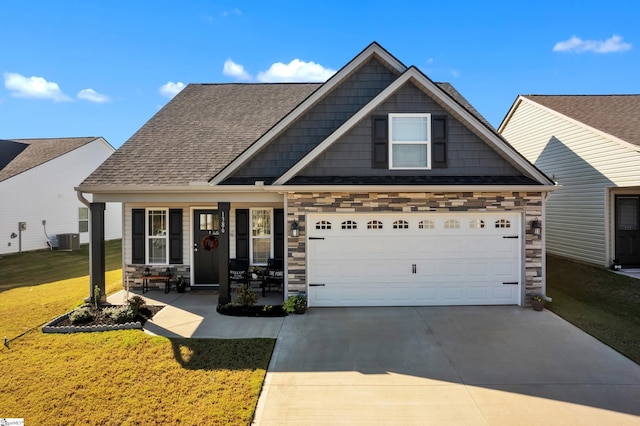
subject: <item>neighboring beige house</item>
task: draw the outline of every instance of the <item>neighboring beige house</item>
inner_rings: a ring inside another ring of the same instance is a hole
[[[284,296],[305,292],[310,306],[526,305],[532,293],[545,293],[544,242],[535,225],[543,221],[545,196],[556,189],[553,181],[514,150],[449,83],[435,83],[414,66],[406,66],[379,45],[373,42],[325,83],[213,84],[189,84],[77,188],[79,192],[93,195],[95,224],[101,224],[102,202],[124,203],[123,270],[138,274],[146,270],[161,272],[168,268],[190,278],[191,288],[218,287],[220,304],[230,301],[229,259],[245,259],[252,266],[264,267],[270,258],[282,259],[284,266]],[[94,265],[93,285],[101,285],[98,265]]]
[[[63,250],[76,248],[81,244],[89,242],[89,207],[80,200],[74,188],[116,150],[102,137],[75,137],[71,138],[51,138],[0,140],[0,254],[6,254],[48,248],[50,243]],[[108,240],[122,238],[122,209],[120,203],[109,203],[104,212],[109,221],[103,236]]]
[[[561,186],[562,190],[553,193],[546,202],[546,245],[549,253],[602,266],[631,268],[640,266],[640,95],[522,95],[517,98],[498,130],[509,143]]]

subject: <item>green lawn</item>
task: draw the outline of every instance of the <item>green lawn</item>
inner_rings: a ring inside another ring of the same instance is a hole
[[[552,256],[547,256],[547,294],[554,299],[552,303],[547,303],[546,307],[634,361],[640,365],[640,280],[620,275],[605,269],[578,263]]]
[[[271,339],[218,340],[212,339],[174,339],[152,336],[138,330],[69,334],[42,334],[40,328],[42,324],[78,305],[89,293],[88,256],[85,246],[84,253],[40,251],[7,256],[0,259],[0,268],[9,271],[2,279],[3,288],[0,292],[0,334],[13,340],[0,348],[0,415],[4,418],[25,418],[25,424],[149,425],[170,424],[203,425],[248,425],[252,419],[275,341]],[[108,294],[122,288],[119,241],[108,248],[106,284]]]
[[[24,252],[20,254],[2,255],[0,261],[0,291],[23,286],[31,286],[43,283],[48,283],[66,279],[82,277],[89,275],[89,244],[83,244],[78,251],[61,251],[41,250]],[[105,242],[105,266],[107,271],[121,269],[122,265],[121,245],[123,240],[118,239]]]

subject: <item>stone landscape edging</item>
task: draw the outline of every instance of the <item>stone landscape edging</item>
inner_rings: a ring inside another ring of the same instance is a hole
[[[71,313],[71,311],[54,319],[42,327],[42,333],[60,333],[64,334],[82,332],[93,332],[117,330],[138,329],[142,329],[142,325],[140,321],[130,322],[112,325],[94,325],[84,326],[80,325],[68,326],[55,326],[59,323],[67,319]]]

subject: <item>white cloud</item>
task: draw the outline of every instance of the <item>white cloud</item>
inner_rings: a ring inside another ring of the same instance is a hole
[[[245,70],[243,66],[234,62],[230,59],[227,59],[224,64],[223,69],[223,74],[227,76],[233,77],[239,80],[250,80],[251,78],[250,74]]]
[[[109,102],[110,100],[108,96],[101,94],[90,88],[81,90],[77,95],[77,98],[85,100],[92,102],[99,103]]]
[[[284,64],[279,62],[272,64],[270,68],[266,71],[258,73],[257,80],[261,82],[323,82],[330,78],[336,71],[322,66],[313,62],[305,62],[298,59],[294,59],[288,64]]]
[[[176,95],[185,87],[185,83],[179,82],[175,83],[171,81],[169,81],[160,88],[159,90],[162,95],[167,97],[172,98]]]
[[[5,72],[4,77],[5,88],[11,91],[11,95],[15,97],[43,99],[49,99],[56,102],[67,101],[72,100],[61,91],[57,83],[53,82],[49,82],[43,78],[34,76],[30,77],[21,76],[22,74]]]
[[[632,48],[632,44],[623,42],[622,36],[614,35],[607,40],[583,40],[578,37],[574,36],[567,40],[556,43],[553,49],[554,52],[570,52],[581,53],[589,51],[596,53],[605,53],[620,52],[628,50]]]

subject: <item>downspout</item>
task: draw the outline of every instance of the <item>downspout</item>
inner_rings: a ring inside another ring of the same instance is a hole
[[[547,279],[546,256],[546,202],[552,192],[544,192],[542,198],[542,222],[543,226],[541,234],[542,238],[542,251],[544,255],[541,260],[542,260],[543,297],[547,302],[552,302],[552,298],[547,295]]]
[[[91,247],[92,243],[91,236],[92,232],[89,232],[89,273],[89,279],[90,287],[89,292],[90,296],[89,299],[91,299],[93,295],[93,277],[94,273],[93,271],[92,252]],[[76,189],[76,194],[79,201],[83,204],[90,210],[91,204],[84,196],[82,191]]]
[[[88,208],[90,207],[90,203],[84,196],[82,192],[83,191],[76,190],[77,197],[81,203],[88,207]]]

